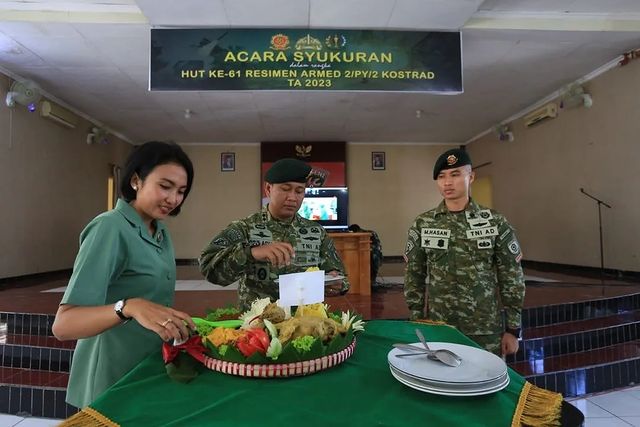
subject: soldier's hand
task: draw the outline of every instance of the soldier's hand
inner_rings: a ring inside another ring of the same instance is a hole
[[[519,343],[517,337],[508,332],[504,332],[502,338],[501,347],[501,351],[503,356],[514,354],[518,351],[519,347]]]
[[[291,260],[294,255],[294,250],[291,244],[287,242],[274,242],[264,245],[251,247],[251,253],[254,259],[258,261],[267,261],[277,267],[283,267],[291,264]]]

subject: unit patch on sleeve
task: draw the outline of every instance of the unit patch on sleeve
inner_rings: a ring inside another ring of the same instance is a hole
[[[517,240],[513,240],[509,243],[508,247],[509,251],[514,255],[518,255],[521,251],[518,243]]]
[[[407,241],[406,247],[405,250],[405,254],[409,254],[414,248],[415,246],[413,242],[411,241]]]

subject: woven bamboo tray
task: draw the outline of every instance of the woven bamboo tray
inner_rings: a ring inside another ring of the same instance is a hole
[[[225,361],[207,356],[205,354],[203,364],[209,369],[227,374],[246,377],[265,378],[276,378],[308,375],[325,370],[342,363],[352,355],[355,347],[356,342],[355,337],[350,345],[338,352],[315,359],[303,361],[280,364],[250,364]]]

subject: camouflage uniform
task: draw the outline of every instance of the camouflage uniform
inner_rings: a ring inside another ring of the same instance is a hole
[[[502,333],[505,329],[502,323],[500,302],[505,310],[507,325],[514,328],[520,325],[525,288],[523,272],[520,263],[522,255],[514,230],[501,214],[482,207],[471,200],[464,212],[455,213],[449,212],[444,201],[436,208],[418,216],[409,230],[405,254],[407,261],[404,290],[406,300],[413,319],[424,317],[426,279],[428,274],[429,281],[427,318],[437,321],[443,321],[454,326],[490,351],[499,352]]]
[[[239,298],[241,311],[247,310],[254,299],[268,297],[274,302],[278,297],[278,284],[273,281],[281,274],[303,272],[309,267],[316,266],[325,271],[335,270],[344,275],[345,269],[332,240],[321,226],[296,214],[292,221],[281,221],[272,217],[265,206],[261,211],[241,220],[235,221],[215,237],[202,253],[199,259],[200,269],[209,282],[225,286],[239,280]],[[267,244],[275,241],[287,241],[293,246],[295,253],[291,265],[279,268],[265,262],[256,261],[251,254],[251,247]],[[349,289],[349,283],[345,277],[342,287],[343,292]]]
[[[379,269],[383,262],[383,255],[381,243],[380,239],[377,233],[373,230],[369,230],[371,233],[371,261],[371,279],[374,283],[378,274]]]

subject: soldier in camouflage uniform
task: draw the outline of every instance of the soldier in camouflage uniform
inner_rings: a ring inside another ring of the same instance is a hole
[[[469,188],[474,179],[470,158],[464,150],[453,149],[440,156],[434,167],[434,178],[444,199],[439,206],[418,216],[410,228],[405,253],[407,264],[404,289],[405,297],[413,319],[424,318],[426,279],[429,279],[427,319],[445,322],[454,326],[489,351],[504,355],[517,352],[520,332],[521,313],[525,290],[523,273],[520,263],[522,255],[514,230],[502,215],[493,210],[484,208],[470,199]],[[506,316],[506,326],[501,315],[503,308]]]
[[[246,218],[233,222],[212,240],[199,257],[200,270],[209,282],[225,286],[239,280],[239,301],[241,310],[247,310],[255,299],[267,297],[274,301],[278,298],[279,288],[275,280],[279,275],[305,271],[309,267],[318,267],[330,274],[345,274],[345,269],[332,240],[322,226],[297,214],[304,198],[305,185],[311,170],[310,166],[298,159],[283,159],[274,163],[265,176],[265,192],[271,201],[262,210]],[[349,288],[348,279],[341,280],[335,293],[345,294]],[[328,294],[333,288],[326,286]]]

